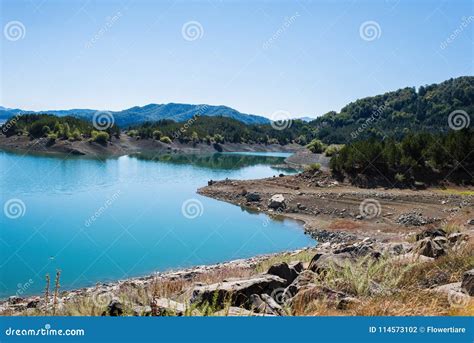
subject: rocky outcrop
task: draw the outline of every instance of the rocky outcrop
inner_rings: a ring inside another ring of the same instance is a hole
[[[250,192],[245,195],[247,203],[248,202],[259,202],[261,199],[261,197],[259,193]]]
[[[204,303],[215,304],[222,307],[225,302],[229,301],[232,306],[243,306],[248,308],[250,304],[250,298],[252,294],[271,294],[276,288],[282,288],[287,284],[286,280],[274,275],[262,274],[251,278],[245,279],[235,279],[225,280],[221,283],[217,283],[204,286],[198,286],[193,289],[191,299],[191,304],[200,304]]]
[[[303,266],[301,262],[296,262],[289,265],[285,262],[282,262],[271,266],[266,274],[274,275],[286,280],[286,286],[292,283],[303,269]]]
[[[342,268],[346,265],[352,261],[352,255],[347,252],[337,254],[331,253],[317,253],[312,259],[309,265],[308,269],[318,274],[326,273],[329,269],[334,268]]]

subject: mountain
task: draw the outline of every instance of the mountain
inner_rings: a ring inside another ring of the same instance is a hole
[[[265,124],[271,122],[267,118],[255,115],[242,113],[236,110],[226,106],[215,106],[202,104],[200,105],[170,103],[168,104],[151,104],[141,107],[137,106],[121,111],[107,111],[113,114],[117,126],[126,127],[139,124],[150,121],[156,121],[164,119],[170,119],[179,122],[187,121],[196,115],[203,116],[219,116],[231,118],[247,124]],[[35,111],[26,111],[19,109],[9,109],[0,106],[0,120],[5,120],[18,114],[35,113],[46,113],[60,116],[64,116],[68,115],[88,120],[92,119],[97,110],[88,109],[55,110]]]
[[[410,132],[426,131],[434,133],[448,132],[452,128],[458,129],[469,126],[474,112],[474,76],[464,76],[445,81],[441,83],[422,86],[417,89],[413,87],[409,87],[379,95],[357,100],[347,105],[338,112],[332,111],[308,123],[315,131],[317,137],[327,143],[345,143],[358,139],[362,139],[375,136],[379,139],[390,136],[400,139]]]
[[[300,120],[302,120],[304,122],[310,122],[316,119],[312,117],[307,117],[307,116],[305,117],[300,117],[295,119]]]

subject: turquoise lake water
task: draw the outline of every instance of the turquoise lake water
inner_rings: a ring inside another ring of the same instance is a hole
[[[237,154],[193,155],[127,156],[102,160],[98,159],[46,157],[0,152],[0,183],[2,212],[0,218],[0,297],[42,293],[46,273],[54,276],[56,269],[61,269],[61,289],[71,289],[124,278],[145,275],[158,271],[218,262],[313,245],[314,241],[304,233],[301,225],[291,220],[274,220],[263,214],[250,213],[237,206],[198,195],[195,190],[207,184],[207,180],[261,178],[288,172],[270,166],[282,162],[286,154]]]

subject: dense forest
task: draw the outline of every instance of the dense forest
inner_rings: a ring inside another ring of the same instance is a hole
[[[462,110],[469,114],[474,113],[474,77],[467,76],[448,80],[439,84],[422,86],[417,90],[413,87],[401,89],[372,97],[367,97],[348,104],[339,112],[330,112],[316,119],[308,124],[315,130],[314,135],[326,143],[346,143],[359,139],[391,137],[399,140],[409,133],[418,131],[445,132],[449,131],[448,117],[451,112]]]
[[[118,137],[120,133],[119,127],[113,125],[105,130],[98,130],[90,122],[70,116],[60,117],[47,114],[31,114],[29,115],[23,115],[11,118],[2,126],[2,133],[8,136],[25,134],[33,138],[39,138],[44,137],[48,138],[50,144],[52,144],[57,140],[69,140],[74,141],[88,139],[102,144],[106,144],[110,137],[114,136]]]
[[[361,181],[360,176],[364,176],[364,181],[374,184],[383,184],[393,186],[407,186],[416,185],[417,181],[422,180],[426,182],[438,182],[444,179],[473,185],[474,181],[472,174],[474,170],[474,130],[466,128],[458,131],[453,130],[446,134],[410,133],[398,142],[393,139],[388,139],[381,141],[374,138],[354,142],[344,146],[338,153],[331,158],[330,165],[332,172],[339,177],[348,177],[353,181]]]

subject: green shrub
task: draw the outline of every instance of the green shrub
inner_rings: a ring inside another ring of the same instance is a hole
[[[108,133],[104,131],[92,131],[91,136],[91,140],[94,142],[104,145],[106,145],[110,137]]]
[[[160,142],[167,144],[171,144],[172,142],[172,141],[168,136],[164,136],[160,138]]]
[[[314,171],[312,172],[319,171],[321,168],[321,164],[319,163],[312,163],[308,165],[305,169],[307,171]]]
[[[324,154],[328,157],[330,157],[334,155],[338,152],[340,151],[343,146],[344,145],[332,144],[325,149]]]
[[[154,130],[153,133],[153,138],[156,140],[160,140],[162,136],[162,132],[159,130]]]
[[[405,175],[401,173],[396,173],[394,177],[395,181],[399,183],[403,183],[405,180]]]
[[[321,153],[326,149],[326,145],[324,143],[317,139],[313,139],[307,146],[307,147],[311,152],[316,153]]]

